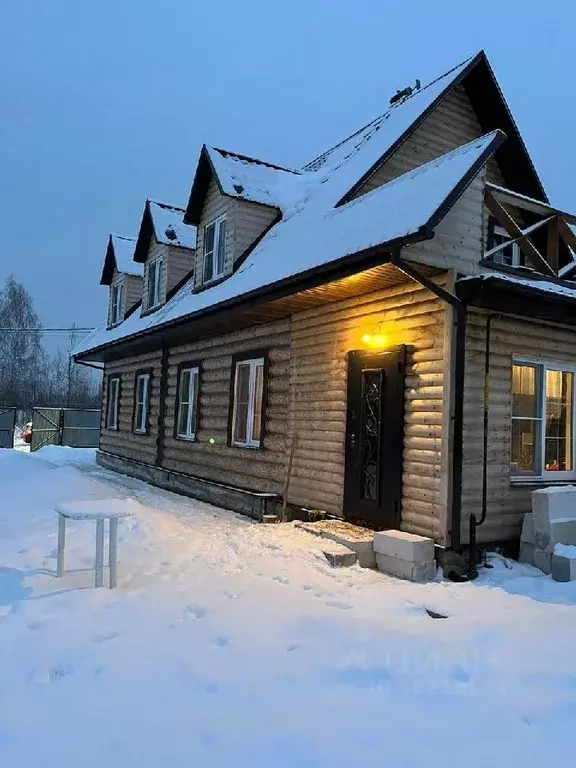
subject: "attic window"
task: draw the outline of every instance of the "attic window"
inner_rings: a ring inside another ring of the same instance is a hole
[[[148,266],[148,280],[147,293],[148,309],[154,308],[161,303],[162,295],[161,290],[163,261],[161,258],[151,262]]]
[[[110,298],[110,324],[113,325],[120,323],[123,319],[124,311],[124,282],[122,281],[112,286]]]
[[[165,230],[165,234],[168,239],[172,241],[176,240],[177,239],[177,235],[174,229],[170,226]]]
[[[204,230],[204,268],[203,272],[204,282],[209,282],[220,277],[224,274],[225,262],[226,216],[217,219],[206,226]]]

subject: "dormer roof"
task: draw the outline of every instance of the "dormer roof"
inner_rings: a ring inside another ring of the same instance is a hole
[[[222,194],[231,197],[272,207],[285,212],[291,203],[291,190],[298,188],[298,179],[302,176],[302,172],[273,164],[244,155],[204,145],[202,149],[184,220],[194,223],[198,223],[210,179],[214,177]]]
[[[134,252],[134,262],[144,263],[147,259],[151,238],[154,237],[158,243],[189,249],[195,249],[196,243],[196,227],[183,222],[184,208],[154,201],[147,199]]]
[[[109,235],[100,284],[109,286],[111,284],[115,270],[120,273],[128,275],[142,276],[143,271],[141,266],[133,261],[133,258],[136,242],[135,238],[114,234]]]

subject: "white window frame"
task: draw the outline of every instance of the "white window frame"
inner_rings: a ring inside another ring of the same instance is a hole
[[[520,248],[517,242],[512,242],[502,247],[502,249],[492,254],[491,259],[494,263],[506,266],[517,267],[521,265],[521,253]],[[512,265],[506,264],[500,260],[504,248],[511,246],[512,248]],[[493,232],[495,236],[502,237],[511,240],[512,239],[505,229],[499,225],[495,224],[494,227]],[[492,243],[492,247],[496,247],[496,243]]]
[[[111,376],[108,380],[106,419],[106,428],[108,429],[117,431],[119,427],[120,390],[121,380],[119,376]],[[114,389],[114,400],[111,396]],[[112,404],[115,406],[112,408]]]
[[[150,372],[136,373],[134,397],[135,402],[134,409],[134,422],[133,431],[138,434],[146,434],[148,431],[150,388]],[[139,399],[139,389],[140,381],[145,381],[142,394],[142,400]],[[138,419],[140,406],[142,407],[139,421]]]
[[[162,281],[163,259],[164,258],[160,257],[148,263],[147,298],[147,309],[154,309],[162,304],[162,298],[161,289]],[[154,291],[151,302],[150,290],[152,269],[154,272]]]
[[[576,365],[552,361],[546,361],[538,358],[526,357],[514,357],[512,361],[512,366],[537,366],[540,383],[540,395],[538,403],[538,416],[532,420],[540,422],[540,449],[539,453],[540,473],[529,474],[531,473],[514,472],[510,469],[510,477],[513,482],[521,482],[533,484],[540,482],[557,482],[561,483],[576,479]],[[573,373],[572,412],[572,470],[566,471],[545,470],[546,442],[546,372],[549,370],[569,373]],[[527,417],[517,417],[512,416],[511,420],[526,420]]]
[[[261,448],[264,429],[265,416],[264,409],[266,380],[265,371],[266,364],[265,357],[261,356],[256,358],[240,359],[235,361],[233,373],[234,377],[233,400],[231,435],[231,443],[233,446],[246,448]],[[249,376],[249,388],[246,430],[246,440],[240,440],[235,437],[237,402],[238,373],[241,366],[249,366],[250,371]],[[262,366],[263,372],[261,429],[260,431],[261,435],[259,440],[253,438],[253,427],[255,406],[256,384],[256,369]]]
[[[226,251],[226,245],[227,217],[225,214],[206,224],[204,228],[203,251],[202,278],[204,283],[209,283],[223,276],[225,271]],[[214,241],[212,251],[207,251],[207,231],[214,226]],[[222,255],[222,263],[218,265],[218,257],[220,252],[221,238],[221,223],[225,223],[224,237]],[[212,269],[211,274],[207,277],[206,270],[206,257],[210,252],[212,260]]]
[[[182,440],[194,441],[196,437],[198,418],[200,369],[199,364],[186,364],[179,369],[178,380],[178,397],[176,413],[176,438]],[[180,430],[181,414],[183,405],[188,405],[188,411],[186,429],[183,433]],[[188,391],[184,392],[182,385],[183,378],[186,373],[190,373],[188,387]]]
[[[125,293],[124,279],[111,286],[110,307],[110,324],[115,325],[123,321],[124,315]]]

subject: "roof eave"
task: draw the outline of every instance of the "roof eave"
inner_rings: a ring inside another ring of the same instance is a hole
[[[497,276],[483,276],[479,276],[457,281],[456,286],[456,294],[466,305],[492,311],[499,314],[503,314],[528,317],[526,313],[527,301],[529,299],[529,319],[547,321],[576,327],[576,315],[574,311],[576,304],[576,299],[565,295],[545,292],[535,287],[504,280],[499,280]]]
[[[426,224],[413,234],[395,239],[353,254],[349,254],[335,261],[280,280],[272,284],[260,287],[250,292],[204,308],[194,313],[183,316],[171,321],[148,328],[125,337],[105,343],[74,356],[75,360],[89,359],[107,349],[167,330],[176,326],[210,315],[236,308],[243,305],[252,306],[261,304],[339,279],[390,261],[390,254],[399,248],[429,239],[435,234]]]

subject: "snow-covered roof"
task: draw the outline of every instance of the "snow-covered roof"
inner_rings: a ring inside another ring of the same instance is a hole
[[[129,275],[142,276],[143,272],[142,266],[133,260],[137,239],[120,235],[110,234],[108,240],[101,276],[100,284],[108,286],[112,283],[115,270],[122,274]]]
[[[504,282],[522,286],[534,290],[548,294],[552,294],[576,300],[576,283],[557,279],[538,279],[496,270],[493,272],[485,273],[481,275],[471,275],[458,279],[459,283],[482,280],[484,282]]]
[[[110,234],[110,241],[112,246],[116,263],[116,270],[124,274],[142,276],[142,266],[133,261],[134,250],[136,242],[135,238],[114,234]]]
[[[223,193],[230,196],[258,203],[276,207],[283,211],[287,208],[286,197],[290,198],[289,192],[295,177],[299,176],[300,172],[273,165],[259,160],[220,149],[207,146],[206,151],[216,174]]]
[[[334,263],[350,255],[419,235],[429,237],[431,228],[437,224],[501,142],[504,134],[495,131],[422,166],[348,203],[337,207],[316,200],[323,190],[312,195],[308,205],[292,212],[271,229],[248,256],[238,271],[221,283],[198,293],[192,293],[193,280],[182,287],[168,303],[152,315],[141,317],[134,314],[116,328],[97,330],[75,349],[75,354],[144,332],[158,326],[225,304],[230,300],[248,296],[259,289],[272,287],[285,280]]]
[[[149,200],[148,204],[153,224],[155,237],[158,242],[163,244],[187,248],[195,248],[196,244],[196,228],[192,225],[184,224],[183,220],[184,212],[183,208]]]

